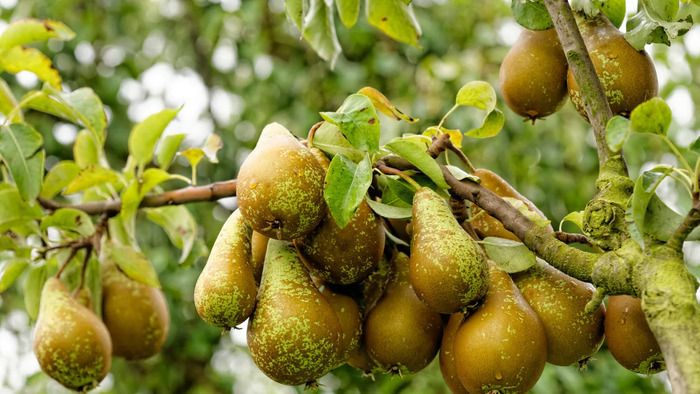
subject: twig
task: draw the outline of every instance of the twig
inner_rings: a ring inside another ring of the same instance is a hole
[[[681,251],[683,243],[690,234],[700,223],[700,200],[697,195],[694,198],[693,205],[683,221],[674,232],[668,241],[667,246],[677,251]]]
[[[563,242],[568,244],[575,243],[590,245],[592,246],[591,240],[584,234],[573,233],[569,233],[561,231],[556,231],[555,234],[556,238]]]
[[[421,186],[409,176],[400,170],[392,167],[387,166],[384,162],[380,160],[375,164],[375,168],[376,168],[383,173],[390,175],[396,175],[405,181],[410,185],[416,190],[420,189]]]
[[[82,289],[84,286],[87,267],[92,253],[92,246],[88,246],[85,250],[85,254],[82,265],[79,285],[76,289]]]
[[[59,280],[63,272],[70,262],[75,256],[80,248],[70,248],[70,252],[68,256],[64,262],[63,262],[55,276]]]

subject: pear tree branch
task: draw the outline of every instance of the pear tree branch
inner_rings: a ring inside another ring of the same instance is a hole
[[[674,250],[681,251],[683,243],[693,230],[700,225],[700,197],[696,194],[693,199],[693,204],[683,221],[674,232],[667,243],[667,246]]]

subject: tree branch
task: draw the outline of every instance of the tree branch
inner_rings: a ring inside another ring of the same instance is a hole
[[[229,180],[231,181],[218,182],[207,185],[197,186],[193,186],[169,191],[158,194],[154,194],[144,197],[139,206],[141,208],[184,204],[188,203],[206,201],[213,201],[227,197],[231,197],[236,195],[236,180]],[[39,198],[38,201],[45,209],[52,210],[56,210],[62,208],[71,208],[80,210],[92,215],[104,214],[115,215],[121,210],[121,200],[113,200],[90,202],[78,204],[66,204],[47,199]]]
[[[692,207],[686,216],[684,220],[674,232],[667,243],[667,246],[681,252],[683,243],[690,234],[700,223],[700,199],[695,198]]]

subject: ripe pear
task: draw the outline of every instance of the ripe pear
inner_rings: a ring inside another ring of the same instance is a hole
[[[241,166],[238,176],[237,197],[241,212],[253,229],[270,238],[290,240],[304,236],[316,227],[327,213],[323,197],[323,191],[325,175],[323,169],[312,153],[297,140],[288,130],[278,123],[271,123],[264,128],[256,146]]]
[[[249,348],[254,362],[267,376],[279,383],[290,385],[311,383],[337,365],[338,360],[342,358],[343,329],[334,309],[325,297],[317,289],[296,253],[295,248],[286,242],[271,239],[268,244],[257,306],[249,322],[247,334]]]
[[[426,306],[416,295],[409,281],[409,257],[402,253],[397,253],[394,258],[392,275],[383,295],[372,309],[367,314],[364,326],[364,341],[366,350],[371,359],[384,370],[396,373],[414,373],[422,369],[430,363],[438,352],[442,331],[442,321],[440,315]]]
[[[459,328],[454,338],[453,349],[457,376],[469,393],[485,393],[493,391],[515,393],[524,393],[534,386],[543,371],[547,356],[547,340],[544,329],[537,315],[527,303],[507,273],[493,266],[490,270],[489,288],[484,303],[465,320]]]
[[[655,68],[652,59],[645,51],[637,51],[626,40],[621,32],[602,14],[592,19],[588,19],[579,23],[581,33],[589,53],[596,72],[599,77],[612,111],[614,115],[628,116],[636,106],[658,94],[658,82]],[[571,70],[569,70],[567,81],[571,101],[582,116],[587,117],[580,90]]]
[[[320,225],[298,243],[300,250],[304,255],[316,274],[324,280],[331,283],[345,285],[361,281],[377,268],[383,252],[385,240],[385,236],[381,218],[374,213],[367,203],[363,201],[345,228],[340,229],[329,213]]]
[[[255,281],[259,284],[260,282],[267,246],[269,238],[253,230],[251,240],[251,264]]]
[[[210,324],[227,329],[237,326],[249,317],[255,305],[257,290],[252,268],[250,264],[251,256],[251,229],[244,221],[241,211],[237,210],[232,213],[221,229],[213,246],[207,262],[196,283],[194,291],[194,300],[196,309],[200,317]]]
[[[413,202],[413,224],[410,263],[410,282],[418,297],[433,310],[440,313],[453,313],[461,310],[474,303],[483,297],[487,289],[488,266],[484,257],[475,241],[468,235],[456,220],[446,202],[436,192],[424,187],[416,191]]]
[[[454,340],[457,332],[466,317],[464,313],[458,312],[451,315],[445,328],[443,334],[439,357],[440,367],[441,373],[445,382],[453,394],[469,394],[457,376],[455,359],[454,354]]]
[[[125,275],[114,265],[110,264],[104,268],[102,278],[103,297],[102,302],[103,320],[110,334],[113,346],[113,355],[123,357],[128,360],[144,359],[152,356],[160,351],[167,337],[170,320],[167,304],[163,293],[158,289],[132,280]]]
[[[513,279],[526,300],[539,317],[544,327],[547,338],[547,361],[553,364],[565,366],[587,359],[597,352],[604,339],[604,328],[605,308],[602,304],[592,313],[585,313],[586,304],[593,298],[595,288],[591,285],[566,275],[538,258],[537,264],[525,271],[514,275]]]
[[[501,197],[506,197],[516,199],[523,202],[528,209],[529,217],[547,220],[544,214],[529,200],[521,194],[499,175],[488,169],[476,169],[473,173],[481,179],[480,184],[489,190]],[[475,204],[471,204],[470,222],[472,227],[479,236],[483,238],[490,237],[497,237],[520,241],[518,237],[510,231],[506,230],[502,223],[497,219],[488,214]],[[548,228],[552,231],[551,224],[548,224]]]
[[[357,303],[352,297],[333,291],[328,286],[323,286],[320,291],[334,310],[342,329],[341,346],[341,355],[339,359],[338,365],[346,362],[352,354],[359,348],[360,344],[362,325],[362,316],[361,311]]]
[[[41,295],[40,308],[34,336],[33,349],[42,370],[51,377],[67,388],[78,391],[86,391],[95,387],[107,374],[111,366],[112,345],[109,333],[101,320],[89,309],[82,305],[73,298],[60,280],[56,278],[50,278],[44,285]]]
[[[605,327],[606,343],[611,354],[622,366],[634,372],[644,374],[652,374],[665,370],[665,362],[659,346],[647,322],[641,307],[641,299],[625,295],[609,296]]]
[[[505,101],[511,110],[522,116],[533,120],[547,116],[557,111],[565,101],[567,90],[566,84],[567,68],[567,61],[557,36],[556,30],[553,28],[541,31],[523,30],[518,39],[507,53],[500,66],[499,79],[502,94]]]

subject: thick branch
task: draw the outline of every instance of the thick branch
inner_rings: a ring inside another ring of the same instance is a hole
[[[611,155],[611,151],[607,145],[605,135],[605,127],[612,115],[603,87],[597,75],[577,25],[571,8],[566,0],[544,0],[545,5],[552,19],[570,68],[581,91],[584,104],[588,118],[593,128],[596,140],[599,162],[601,168]]]
[[[236,195],[236,180],[229,180],[231,181],[218,182],[207,185],[178,189],[158,194],[149,195],[144,198],[139,206],[140,208],[151,207],[157,207],[171,205],[177,205],[195,202],[208,201],[213,201],[227,197],[231,197]],[[45,209],[52,210],[63,208],[71,208],[81,210],[91,215],[95,215],[104,213],[112,215],[117,214],[121,208],[121,200],[113,200],[90,202],[79,204],[65,204],[50,200],[39,198],[39,202]]]

